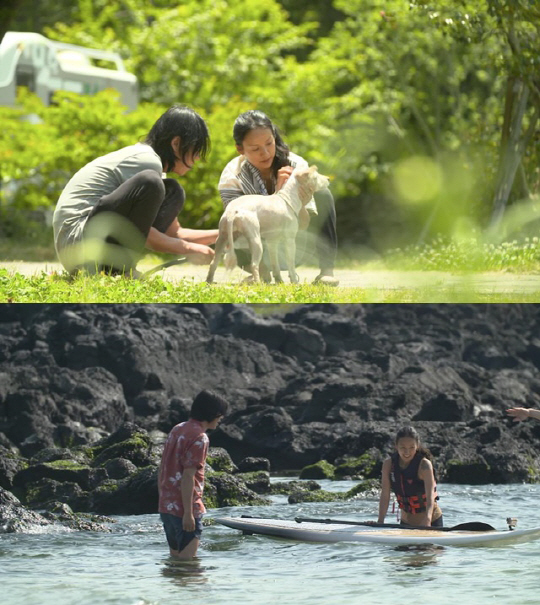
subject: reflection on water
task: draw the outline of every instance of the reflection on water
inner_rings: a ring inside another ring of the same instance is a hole
[[[167,557],[164,561],[161,570],[162,575],[172,580],[177,586],[182,587],[205,584],[208,580],[207,572],[216,568],[214,567],[203,566],[200,560],[196,559],[190,560],[181,560],[171,557]]]
[[[445,548],[433,545],[418,545],[416,546],[398,546],[394,548],[394,552],[405,553],[401,556],[385,557],[385,561],[393,564],[397,571],[406,571],[412,568],[420,568],[438,564]]]
[[[238,538],[239,536],[235,536],[229,539],[222,537],[220,541],[212,542],[204,542],[204,550],[207,552],[225,552],[231,550],[237,550],[240,546]]]
[[[262,536],[245,536],[235,530],[216,524],[205,528],[197,560],[182,561],[169,557],[161,526],[155,514],[118,518],[114,533],[76,532],[50,535],[18,534],[0,535],[0,605],[71,605],[76,604],[139,605],[225,605],[277,603],[283,605],[389,605],[398,599],[415,602],[433,600],[434,586],[439,601],[484,605],[489,602],[506,605],[538,605],[538,562],[540,558],[540,540],[523,544],[486,547],[402,548],[363,542],[319,543],[288,541]],[[444,509],[450,526],[465,521],[482,520],[503,530],[507,516],[523,517],[523,527],[538,525],[539,521],[531,516],[540,499],[540,485],[460,486],[444,484]],[[292,505],[281,503],[251,508],[243,507],[211,510],[209,517],[250,515],[271,518],[320,517],[377,515],[378,499]],[[334,486],[321,480],[323,489]]]

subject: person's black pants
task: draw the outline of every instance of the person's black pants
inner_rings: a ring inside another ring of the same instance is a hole
[[[315,234],[316,248],[317,255],[321,271],[329,270],[333,270],[337,252],[338,242],[336,226],[336,212],[334,198],[328,188],[315,192],[314,197],[318,215],[311,217],[310,224],[308,228],[308,232]]]
[[[175,179],[164,179],[153,170],[144,170],[130,178],[109,194],[102,197],[91,213],[85,226],[83,238],[108,244],[95,249],[101,251],[94,257],[86,259],[87,268],[93,267],[98,270],[128,272],[133,269],[144,254],[146,240],[151,227],[165,233],[183,208],[185,197],[184,189]]]

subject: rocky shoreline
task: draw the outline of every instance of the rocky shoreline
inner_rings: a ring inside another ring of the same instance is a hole
[[[291,502],[358,496],[376,491],[382,460],[391,451],[393,435],[399,427],[412,422],[435,457],[435,466],[440,482],[487,484],[540,481],[540,422],[513,423],[505,414],[506,407],[540,407],[540,305],[302,305],[286,308],[255,309],[244,305],[4,305],[0,306],[0,531],[27,531],[41,524],[59,523],[75,529],[106,529],[102,516],[153,513],[157,507],[157,470],[164,438],[173,425],[186,419],[193,397],[203,388],[215,390],[230,401],[230,414],[212,434],[205,499],[208,507],[264,503],[271,493],[287,493]],[[321,491],[317,478],[352,478],[350,493],[338,496]],[[270,473],[292,469],[311,481],[270,483]]]

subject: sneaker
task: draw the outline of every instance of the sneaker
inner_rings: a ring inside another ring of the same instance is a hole
[[[339,284],[339,279],[331,275],[320,273],[314,280],[312,283],[315,284],[328,286],[333,287],[337,287]]]

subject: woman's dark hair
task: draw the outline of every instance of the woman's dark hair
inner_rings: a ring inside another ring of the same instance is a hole
[[[421,445],[420,437],[418,433],[413,427],[409,426],[404,426],[396,432],[395,441],[396,446],[400,438],[409,438],[414,439],[417,445],[418,452],[425,458],[433,462],[433,457],[430,451],[426,448]]]
[[[272,164],[272,171],[276,177],[277,171],[284,166],[290,166],[289,155],[289,148],[283,140],[279,130],[265,113],[259,110],[249,110],[239,115],[235,121],[233,128],[233,138],[237,146],[242,146],[244,138],[250,131],[260,128],[266,128],[270,130],[275,140],[276,150],[274,160]]]
[[[202,117],[189,107],[181,105],[173,105],[155,123],[145,138],[144,142],[150,145],[159,156],[162,162],[164,171],[171,170],[177,159],[170,143],[176,136],[180,136],[180,153],[182,161],[187,165],[191,167],[186,160],[186,156],[191,152],[198,155],[204,160],[210,148],[210,140],[208,128]]]
[[[220,396],[210,391],[202,390],[195,398],[191,406],[190,417],[196,420],[201,421],[211,422],[217,418],[226,414],[228,409],[228,403]]]

